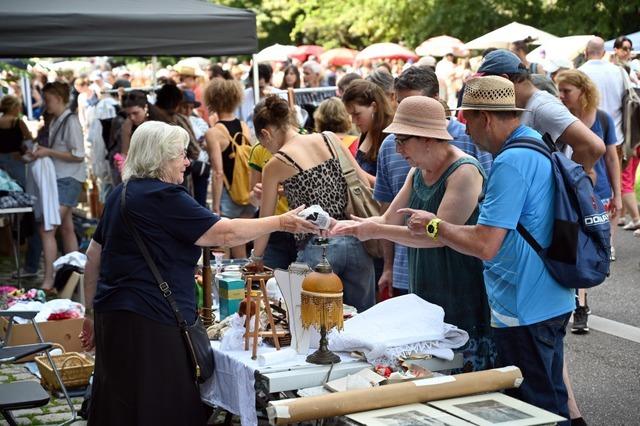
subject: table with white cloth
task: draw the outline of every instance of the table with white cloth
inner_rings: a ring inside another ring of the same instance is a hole
[[[251,351],[221,351],[219,341],[212,341],[211,345],[214,351],[215,367],[214,375],[201,386],[201,395],[204,402],[210,405],[219,407],[240,416],[242,426],[257,426],[256,393],[261,392],[272,394],[319,386],[328,381],[356,373],[365,368],[373,368],[370,364],[352,357],[348,353],[340,352],[341,362],[333,365],[316,365],[305,362],[306,355],[298,355],[292,360],[269,366],[260,366],[257,361],[251,359]],[[457,355],[452,362],[435,358],[420,361],[421,366],[435,371],[462,367],[462,357]],[[263,345],[259,347],[258,354],[273,352],[275,348]]]
[[[33,211],[33,207],[18,207],[14,208],[10,208],[0,209],[0,218],[8,217],[11,230],[12,231],[13,249],[14,260],[17,268],[17,284],[20,289],[21,285],[21,273],[20,254],[19,250],[20,244],[20,222],[24,213],[29,213]],[[13,233],[14,227],[16,228],[15,239],[13,238],[14,232]]]

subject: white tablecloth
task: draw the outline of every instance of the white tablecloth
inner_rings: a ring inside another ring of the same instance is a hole
[[[215,405],[240,416],[242,426],[257,426],[257,416],[255,404],[255,371],[259,370],[263,373],[273,370],[281,370],[285,368],[292,368],[298,366],[309,366],[305,360],[307,355],[298,355],[294,360],[278,364],[271,367],[259,367],[258,362],[251,359],[251,351],[220,351],[220,342],[212,340],[211,345],[214,350],[215,364],[214,375],[201,386],[201,395],[203,400],[210,405]],[[257,353],[272,352],[277,349],[267,346],[260,346]],[[348,355],[340,354],[341,358],[348,359]]]

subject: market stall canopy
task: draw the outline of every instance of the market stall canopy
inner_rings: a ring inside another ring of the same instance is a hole
[[[325,52],[320,56],[320,60],[322,64],[335,66],[339,66],[352,65],[358,53],[358,51],[346,48],[334,48],[336,49],[331,49]]]
[[[398,44],[392,43],[377,43],[369,46],[361,51],[355,58],[359,61],[369,59],[390,59],[415,60],[419,57],[411,50]]]
[[[453,37],[445,35],[434,37],[428,39],[419,45],[416,49],[416,53],[421,56],[429,56],[442,57],[450,53],[451,53],[459,57],[467,56],[469,52],[462,41]]]
[[[297,47],[290,45],[275,44],[265,48],[256,54],[255,57],[258,63],[265,62],[285,62],[289,60],[289,55],[296,51]]]
[[[574,36],[562,37],[544,43],[539,46],[527,54],[526,58],[529,62],[544,63],[544,61],[552,59],[561,59],[572,60],[577,56],[585,51],[586,46],[590,39],[594,37],[593,35],[578,35]]]
[[[306,61],[310,56],[315,56],[313,57],[319,58],[322,53],[324,52],[324,48],[320,46],[316,45],[302,45],[297,47],[295,51],[289,54],[289,58],[294,58],[302,62]]]
[[[510,43],[520,40],[524,40],[528,37],[535,39],[532,43],[538,45],[557,38],[555,35],[539,30],[533,27],[515,22],[513,22],[505,26],[492,31],[465,44],[467,49],[484,49],[492,47],[497,48],[509,48]]]
[[[200,0],[140,0],[136,1],[126,0],[1,0],[0,13],[2,20],[0,27],[0,57],[34,57],[117,55],[134,56],[168,55],[177,56],[206,56],[234,54],[251,54],[257,50],[256,20],[254,12],[216,5]]]
[[[636,51],[640,50],[640,31],[633,33],[624,36],[630,39],[632,43],[632,51]],[[614,49],[613,44],[614,46],[615,39],[614,39],[607,41],[605,44],[605,50],[608,51],[613,51]]]

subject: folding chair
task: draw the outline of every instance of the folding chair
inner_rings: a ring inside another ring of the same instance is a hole
[[[35,318],[38,312],[32,311],[0,311],[0,317],[8,318],[8,325],[4,340],[0,348],[0,364],[7,363],[14,363],[24,357],[44,352],[54,372],[58,382],[72,413],[72,418],[60,425],[67,425],[77,420],[77,413],[62,381],[60,374],[53,361],[49,352],[53,347],[51,343],[45,343]],[[48,404],[50,397],[38,382],[19,382],[0,385],[0,413],[11,426],[17,425],[10,411],[18,409],[39,407]],[[10,340],[12,326],[14,321],[14,316],[31,321],[40,343],[10,346],[6,345]]]

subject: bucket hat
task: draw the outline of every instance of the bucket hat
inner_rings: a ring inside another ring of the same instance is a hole
[[[445,115],[444,107],[436,100],[432,98],[424,96],[412,96],[406,98],[399,104],[392,123],[384,129],[384,133],[390,133],[447,140],[453,140],[452,136],[447,131],[448,122]]]
[[[509,80],[503,77],[497,76],[483,76],[467,80],[462,100],[462,105],[457,110],[513,111],[526,111],[525,109],[517,108],[515,104],[515,91],[513,83]]]

